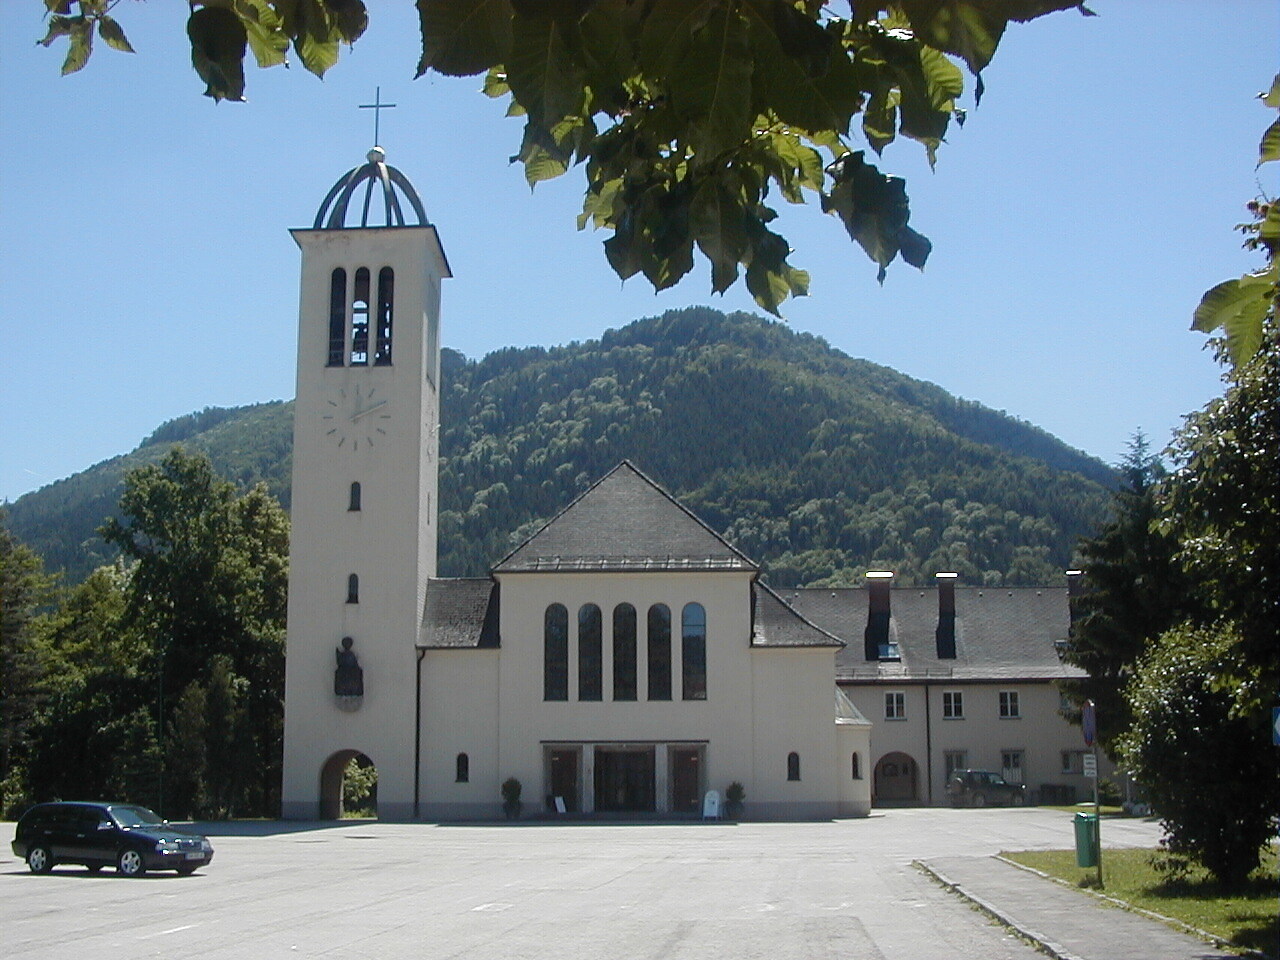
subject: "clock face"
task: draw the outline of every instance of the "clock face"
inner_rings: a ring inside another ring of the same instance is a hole
[[[377,388],[366,388],[361,385],[334,391],[326,397],[322,417],[323,433],[332,440],[338,448],[356,451],[373,448],[387,437],[387,426],[390,416],[388,401],[379,395]]]

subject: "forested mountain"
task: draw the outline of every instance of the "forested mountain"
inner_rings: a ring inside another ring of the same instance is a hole
[[[894,569],[908,582],[950,569],[971,583],[1053,582],[1070,563],[1076,538],[1095,529],[1107,512],[1111,469],[1029,424],[872,363],[849,358],[820,339],[754,316],[692,307],[632,323],[592,341],[553,348],[504,349],[472,362],[452,350],[444,350],[440,495],[440,573],[445,576],[477,575],[618,461],[628,457],[767,569],[774,585],[854,583],[867,568]],[[124,470],[157,459],[175,443],[206,452],[223,475],[245,486],[261,480],[288,506],[292,403],[275,402],[233,409],[210,409],[165,423],[134,451],[22,497],[10,506],[12,531],[75,581],[109,557],[95,530],[114,510]]]

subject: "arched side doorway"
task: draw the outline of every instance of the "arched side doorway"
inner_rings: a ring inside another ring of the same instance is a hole
[[[894,752],[883,756],[876,765],[874,773],[874,801],[879,802],[893,803],[912,802],[918,800],[918,781],[917,766],[913,758],[902,752]]]
[[[372,760],[364,754],[354,750],[343,750],[335,753],[325,762],[320,775],[320,801],[319,818],[323,820],[342,819],[344,815],[377,818],[377,772]]]

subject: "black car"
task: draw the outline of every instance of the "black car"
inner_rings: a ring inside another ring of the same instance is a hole
[[[980,807],[992,804],[1007,804],[1021,807],[1026,801],[1025,785],[1009,782],[994,772],[981,770],[961,769],[953,772],[946,785],[946,789],[951,805]]]
[[[176,829],[149,809],[131,804],[115,803],[56,802],[33,806],[19,819],[11,846],[15,855],[24,858],[33,873],[46,873],[56,864],[69,863],[80,864],[95,872],[105,865],[114,865],[119,874],[130,877],[140,876],[149,870],[174,870],[185,876],[212,861],[213,849],[207,838]]]

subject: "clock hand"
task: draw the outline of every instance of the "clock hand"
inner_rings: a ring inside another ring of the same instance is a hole
[[[350,419],[353,423],[370,413],[386,405],[388,401],[382,400],[352,415]]]

